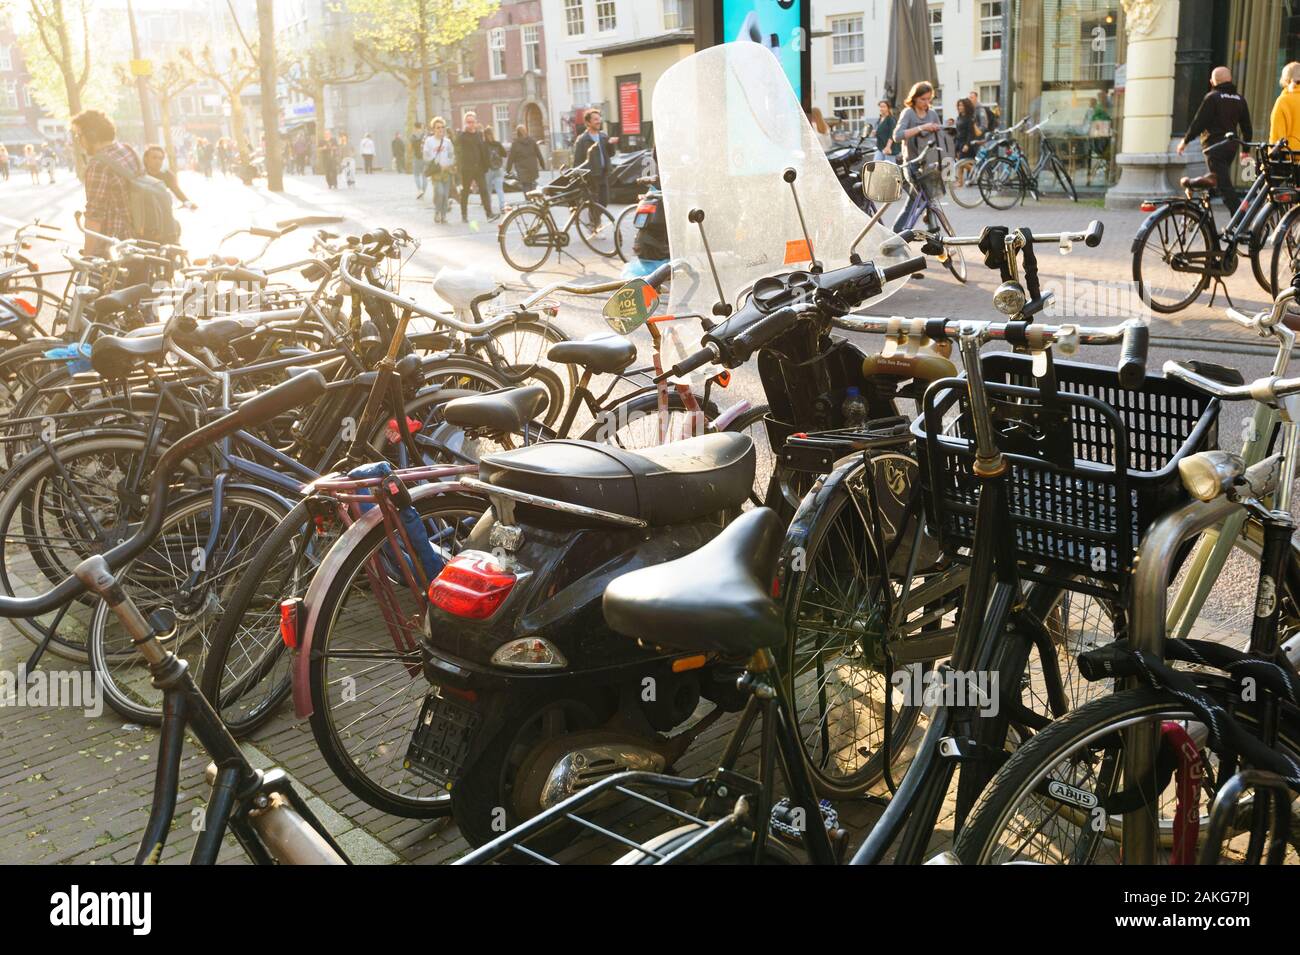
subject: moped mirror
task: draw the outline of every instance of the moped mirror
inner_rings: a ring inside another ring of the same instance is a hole
[[[643,325],[657,311],[660,304],[660,295],[655,289],[642,279],[634,279],[617,290],[604,306],[603,315],[608,326],[617,333],[626,335]]]
[[[875,203],[889,203],[898,200],[902,194],[903,182],[902,168],[893,162],[873,160],[865,163],[862,170],[863,190],[867,198]]]

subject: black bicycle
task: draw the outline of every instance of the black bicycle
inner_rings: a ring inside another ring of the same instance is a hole
[[[1243,251],[1249,259],[1257,284],[1271,293],[1275,283],[1264,251],[1287,211],[1297,202],[1296,167],[1283,143],[1242,143],[1254,153],[1257,177],[1221,232],[1211,211],[1211,195],[1219,187],[1214,175],[1181,179],[1182,196],[1144,200],[1142,210],[1150,213],[1140,227],[1133,244],[1132,274],[1142,300],[1156,312],[1170,314],[1190,306],[1212,282],[1228,297],[1224,279],[1236,272]],[[1239,143],[1233,136],[1207,149],[1226,149]]]
[[[618,253],[617,234],[614,218],[607,208],[591,198],[586,181],[590,174],[589,169],[573,168],[561,171],[551,183],[526,195],[528,202],[507,214],[498,228],[498,242],[502,255],[512,268],[522,273],[534,272],[546,262],[552,251],[562,255],[570,246],[570,231],[576,226],[579,238],[592,251],[603,257],[615,257]],[[567,216],[561,226],[553,212],[556,207],[567,207]]]
[[[1027,135],[1035,134],[1039,136],[1037,161],[1031,167],[1025,153],[1017,142],[1010,140],[1008,153],[990,159],[978,167],[977,184],[982,198],[992,209],[1005,210],[1024,202],[1026,195],[1032,195],[1036,200],[1041,199],[1040,181],[1044,172],[1050,170],[1064,193],[1073,201],[1078,202],[1078,194],[1071,175],[1042,130],[1051,115],[1027,130]]]

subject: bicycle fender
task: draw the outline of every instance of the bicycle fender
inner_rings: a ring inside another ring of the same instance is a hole
[[[348,556],[366,534],[383,520],[380,508],[371,508],[363,513],[335,542],[322,560],[309,585],[303,599],[306,615],[299,648],[295,651],[291,669],[294,708],[297,718],[309,717],[312,712],[308,671],[321,599]],[[447,492],[447,484],[427,484],[410,490],[412,501],[421,500],[425,497]]]
[[[838,460],[831,472],[821,477],[804,496],[788,528],[780,550],[772,594],[777,600],[784,601],[791,575],[805,569],[801,562],[806,560],[810,535],[819,515],[838,488],[855,470],[863,467],[862,453],[855,453]]]

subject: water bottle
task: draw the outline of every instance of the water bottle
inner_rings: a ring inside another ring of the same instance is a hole
[[[861,394],[860,389],[855,386],[849,386],[846,391],[846,395],[842,404],[843,427],[847,429],[861,430],[865,426],[867,419],[867,405]]]

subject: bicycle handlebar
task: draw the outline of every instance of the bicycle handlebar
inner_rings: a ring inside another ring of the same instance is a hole
[[[325,392],[326,381],[319,371],[312,370],[299,375],[256,396],[233,411],[177,440],[161,456],[154,472],[145,519],[132,536],[101,556],[112,570],[119,569],[146,549],[158,534],[165,516],[169,496],[169,480],[181,461],[201,448],[214,443],[236,432],[270,419],[292,408],[309,403]],[[86,592],[88,586],[74,574],[43,594],[28,598],[0,597],[0,618],[34,617],[53,611]]]

